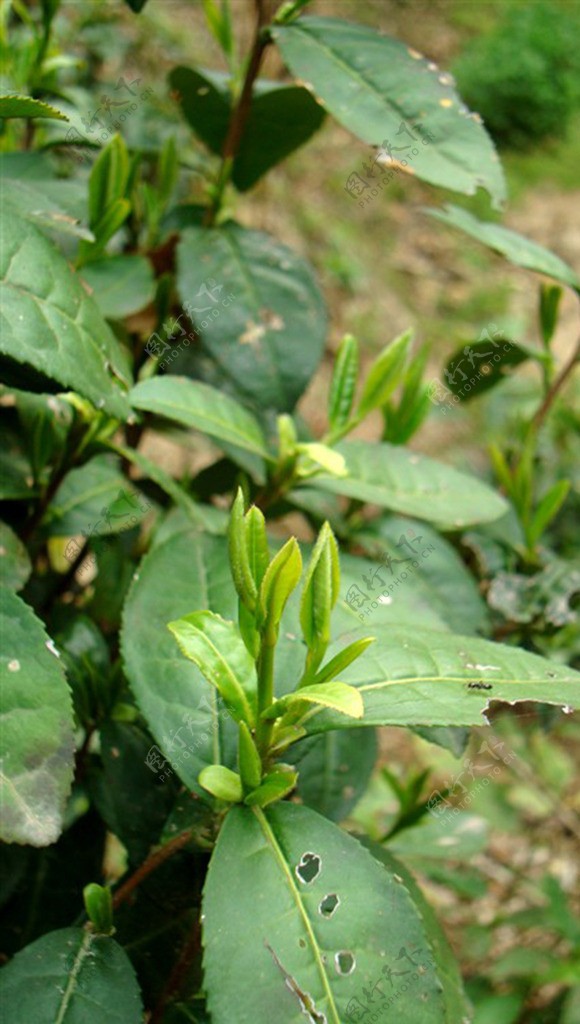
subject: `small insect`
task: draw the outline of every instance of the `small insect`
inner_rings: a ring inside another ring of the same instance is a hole
[[[473,690],[492,690],[492,684],[488,683],[484,683],[482,680],[474,682],[467,683],[467,688]]]

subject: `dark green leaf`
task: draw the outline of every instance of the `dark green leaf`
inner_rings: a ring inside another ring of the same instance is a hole
[[[339,122],[369,145],[393,147],[393,161],[408,159],[409,172],[428,182],[472,196],[480,185],[487,190],[497,207],[505,200],[505,184],[497,154],[477,115],[470,114],[453,88],[453,79],[406,45],[365,26],[327,17],[304,17],[290,25],[273,28],[273,35],[289,68],[320,100]]]
[[[445,376],[449,390],[464,402],[483,394],[506,379],[514,367],[535,356],[533,351],[506,339],[501,339],[491,343],[487,341],[477,341],[460,348],[448,360],[445,370]]]
[[[24,545],[19,538],[7,524],[0,520],[0,584],[16,591],[21,590],[30,575],[32,568],[28,553]]]
[[[179,355],[175,365],[239,396],[262,410],[269,407],[290,412],[306,387],[322,357],[326,334],[326,314],[322,297],[316,285],[312,269],[305,261],[267,234],[248,230],[230,221],[215,229],[189,228],[184,231],[177,250],[178,284],[180,296],[200,336],[203,353],[185,351]],[[210,289],[214,299],[210,300],[205,289]]]
[[[139,255],[119,255],[92,262],[82,269],[81,275],[88,285],[96,302],[104,316],[111,319],[122,319],[141,310],[153,300],[155,290],[152,266],[148,259]]]
[[[165,754],[188,787],[199,793],[198,776],[204,765],[221,762],[234,768],[237,732],[214,688],[210,687],[194,664],[182,656],[166,624],[195,610],[211,609],[229,620],[237,616],[237,596],[231,580],[226,546],[223,537],[212,537],[190,531],[175,534],[152,550],[141,563],[125,605],[122,635],[122,648],[126,674],[152,733]],[[167,769],[160,767],[159,760],[151,757],[152,776],[164,777]]]
[[[320,128],[326,113],[305,88],[297,85],[280,85],[260,80],[259,87],[255,90],[250,113],[238,151],[234,160],[232,179],[239,191],[247,191],[269,170],[306,142]],[[193,69],[178,67],[171,71],[169,78],[172,89],[176,92],[184,115],[187,121],[212,152],[221,155],[231,116],[231,97],[227,82],[216,75],[205,75]]]
[[[125,390],[129,383],[129,373],[126,358],[95,303],[87,294],[65,259],[33,225],[7,209],[4,213],[0,255],[1,292],[3,304],[3,327],[0,340],[0,350],[18,362],[32,364],[37,370],[87,397],[97,406],[114,416],[126,418],[129,410]]]
[[[357,729],[334,731],[303,740],[288,750],[284,756],[299,771],[298,792],[304,803],[321,814],[335,821],[343,821],[365,791],[375,764],[378,750],[375,730],[368,729],[363,734]]]
[[[467,568],[451,543],[427,524],[397,516],[385,516],[372,522],[371,528],[355,535],[356,542],[375,563],[379,578],[384,580],[392,604],[396,605],[402,583],[408,584],[416,600],[421,598],[454,631],[463,634],[486,632],[489,628],[489,618],[485,604],[473,575]],[[360,569],[359,582],[368,597],[374,596],[363,585]],[[367,601],[361,608],[361,613],[369,607]],[[369,619],[369,631],[372,632],[372,623]],[[406,570],[409,575],[401,577]],[[397,586],[395,579],[402,581]]]
[[[116,458],[109,455],[98,455],[78,469],[72,469],[65,477],[48,508],[45,520],[46,527],[50,536],[71,537],[84,533],[91,535],[108,535],[128,529],[140,522],[151,506],[147,499],[140,495],[118,469]]]
[[[99,1019],[115,1024],[141,1024],[143,1012],[140,993],[133,968],[125,952],[112,938],[94,935],[91,931],[78,928],[68,928],[47,934],[23,950],[5,967],[0,976],[0,1001],[6,1020],[13,1024],[92,1024]]]
[[[147,757],[152,745],[151,737],[140,727],[132,723],[108,720],[100,728],[100,760],[91,764],[88,780],[89,790],[94,803],[110,831],[116,835],[127,849],[131,863],[138,864],[145,859],[151,847],[157,843],[174,800],[175,788],[167,784],[160,784],[147,764]]]
[[[46,635],[43,624],[23,601],[5,587],[0,587],[0,614],[4,651],[2,655],[3,695],[3,746],[6,752],[2,772],[3,840],[43,847],[55,842],[61,832],[66,799],[70,791],[73,774],[73,720],[70,693],[52,641]]]

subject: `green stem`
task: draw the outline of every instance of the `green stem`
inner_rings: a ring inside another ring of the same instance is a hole
[[[269,642],[270,638],[263,636],[257,665],[258,681],[258,718],[256,726],[256,741],[262,756],[266,753],[271,739],[274,722],[261,720],[261,713],[272,705],[274,697],[274,681],[275,637],[273,643]]]
[[[222,161],[211,204],[206,213],[205,226],[213,226],[221,209],[225,190],[231,178],[235,158],[238,152],[251,110],[254,83],[258,75],[264,51],[270,42],[264,30],[267,21],[266,0],[256,0],[257,21],[252,49],[250,53],[246,74],[239,99],[232,112],[222,152]]]

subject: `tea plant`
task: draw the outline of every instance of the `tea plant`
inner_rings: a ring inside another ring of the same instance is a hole
[[[577,347],[559,370],[551,347],[562,288],[580,292],[578,277],[563,260],[523,237],[452,206],[431,213],[549,281],[540,292],[541,347],[515,342],[494,326],[441,367],[447,384],[427,380],[427,348],[414,349],[411,330],[392,340],[361,375],[359,341],[347,332],[336,355],[322,436],[314,437],[295,408],[318,367],[326,341],[326,306],[309,264],[272,236],[233,220],[234,200],[317,132],[328,112],[368,146],[370,165],[345,183],[345,202],[365,203],[388,173],[407,174],[469,196],[482,185],[498,208],[506,197],[501,165],[480,119],[463,105],[450,78],[417,52],[373,29],[303,13],[304,1],[248,6],[255,20],[250,51],[242,55],[228,1],[203,0],[207,26],[221,48],[226,72],[178,66],[169,73],[171,96],[192,136],[170,126],[152,141],[149,124],[164,124],[151,92],[129,76],[85,90],[75,57],[57,50],[66,7],[53,0],[30,7],[9,3],[0,26],[9,84],[0,102],[3,123],[1,289],[2,449],[3,809],[4,931],[0,1005],[10,1022],[187,1021],[337,1024],[394,1008],[400,1021],[457,1023],[472,1019],[457,964],[437,920],[408,869],[389,852],[389,839],[438,809],[449,793],[424,798],[424,772],[399,785],[400,814],[381,842],[340,827],[367,787],[376,759],[376,727],[403,726],[460,755],[473,726],[487,726],[491,703],[533,701],[568,713],[578,702],[573,597],[549,530],[573,500],[570,482],[548,479],[540,450],[552,414],[575,415],[561,398],[578,360]],[[490,458],[501,488],[404,447],[427,417],[498,386],[523,362],[540,368],[541,394],[531,417]],[[178,478],[146,442],[169,436],[210,456],[204,467]],[[264,54],[276,46],[292,83],[260,77]],[[377,410],[383,418],[381,441],[347,438]],[[470,545],[495,562],[470,570],[462,556]],[[301,536],[280,542],[292,512]],[[102,105],[85,119],[90,98]],[[487,606],[477,577],[489,584]]]

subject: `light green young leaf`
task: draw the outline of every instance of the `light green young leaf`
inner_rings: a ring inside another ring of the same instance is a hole
[[[254,613],[256,606],[258,594],[258,589],[251,569],[247,545],[247,533],[244,507],[245,503],[243,491],[239,488],[231,510],[228,531],[228,543],[230,563],[233,581],[240,599],[250,612]]]
[[[249,561],[252,574],[257,586],[260,587],[269,564],[269,552],[264,515],[257,506],[252,505],[246,514],[246,542]]]
[[[570,480],[559,480],[545,494],[536,508],[528,534],[528,541],[531,545],[535,545],[545,530],[560,510],[570,490]]]
[[[375,642],[375,637],[366,637],[354,641],[344,648],[324,665],[317,673],[312,683],[319,685],[326,682],[334,678],[361,656],[370,645]]]
[[[259,786],[262,776],[262,764],[260,756],[250,732],[245,722],[239,722],[239,744],[238,751],[239,773],[242,780],[243,787],[246,792],[253,790]]]
[[[313,704],[323,707],[331,708],[335,711],[352,718],[362,718],[364,707],[359,690],[342,682],[333,681],[305,686],[294,692],[286,695],[276,702],[261,715],[268,720],[280,717],[291,711],[293,720],[302,717],[306,705]]]
[[[182,652],[195,664],[209,682],[217,689],[236,721],[244,720],[252,726],[255,722],[257,683],[255,664],[248,651],[235,624],[225,620],[218,615],[209,611],[198,611],[168,624],[168,628],[174,635]]]
[[[331,614],[339,595],[340,573],[338,546],[329,524],[326,521],[321,529],[312,553],[305,577],[300,607],[300,619],[303,635],[310,652],[317,652],[315,668],[323,656],[330,639],[330,626]]]
[[[315,463],[327,472],[337,476],[346,476],[348,471],[343,456],[325,444],[317,443],[301,443],[297,445],[297,450],[310,461]],[[299,467],[297,476],[305,475],[310,476],[311,472],[309,468],[303,469]]]
[[[267,806],[284,798],[295,788],[298,778],[298,773],[290,771],[274,771],[265,776],[261,785],[246,796],[243,802],[248,806],[256,806],[262,808]]]
[[[238,803],[242,801],[243,797],[242,781],[239,775],[233,771],[221,765],[212,765],[203,769],[199,776],[200,785],[218,799],[233,803]]]
[[[120,200],[124,199],[130,170],[128,149],[122,137],[117,133],[111,141],[101,152],[92,169],[89,181],[89,224],[99,238],[98,226],[111,207]]]
[[[259,605],[263,622],[266,628],[271,642],[274,638],[288,598],[299,582],[302,571],[302,559],[296,539],[292,537],[286,543],[277,553],[271,562],[265,574],[260,588]]]
[[[370,369],[365,381],[357,410],[357,419],[361,419],[374,409],[383,405],[401,381],[413,332],[408,330],[390,343],[376,359]]]
[[[353,403],[358,378],[359,366],[359,349],[358,342],[353,335],[347,334],[343,338],[335,359],[333,374],[329,395],[328,419],[331,435],[337,433],[348,423]]]

